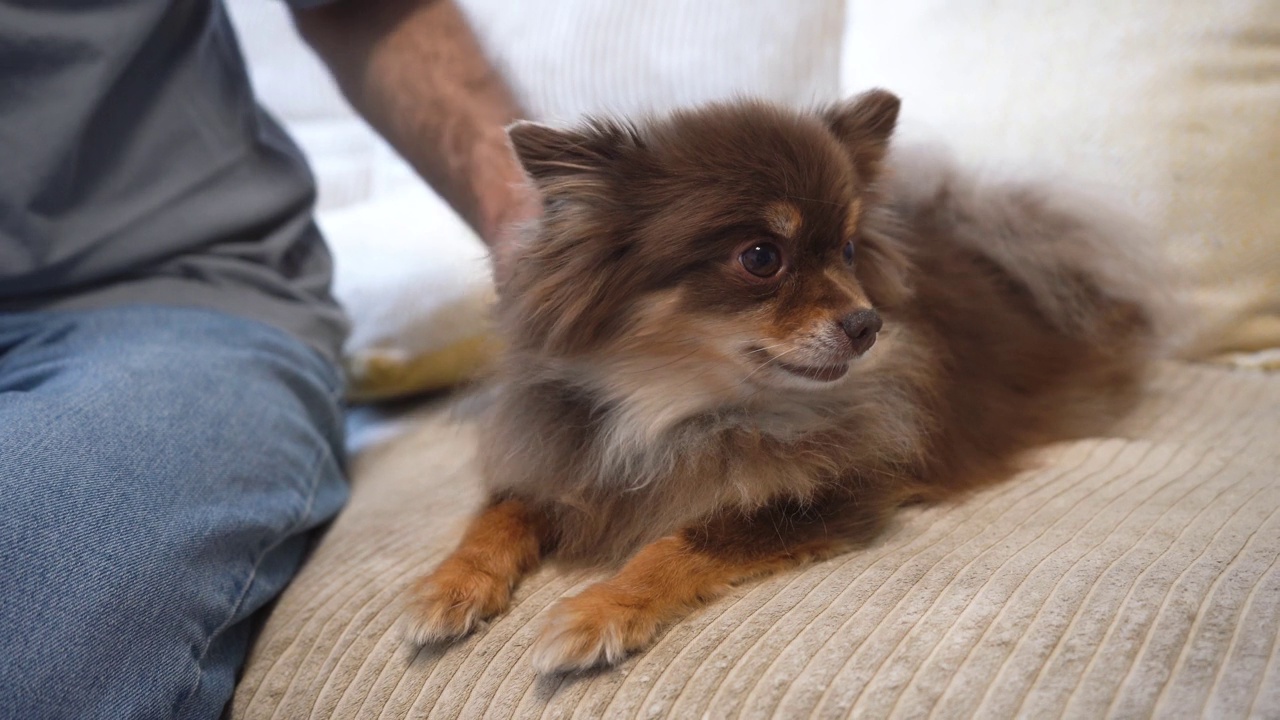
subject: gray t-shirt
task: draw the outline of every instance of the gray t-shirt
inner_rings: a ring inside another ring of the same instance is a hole
[[[314,183],[302,155],[278,124],[256,103],[225,8],[211,0],[0,0],[0,312],[94,308],[141,303],[204,307],[261,320],[286,330],[335,360],[346,331],[345,318],[330,295],[331,259],[312,218]]]

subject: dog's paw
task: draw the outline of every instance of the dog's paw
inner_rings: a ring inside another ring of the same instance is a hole
[[[596,667],[618,664],[629,652],[646,647],[657,633],[659,621],[641,605],[622,603],[593,587],[577,596],[560,600],[548,610],[543,630],[533,645],[531,659],[534,668],[540,675],[585,670]]]
[[[468,568],[452,568],[447,563],[415,584],[412,597],[406,607],[403,622],[403,636],[418,646],[451,641],[469,634],[479,623],[504,611],[509,606],[511,590],[509,585],[485,573]]]

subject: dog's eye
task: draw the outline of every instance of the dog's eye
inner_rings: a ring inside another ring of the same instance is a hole
[[[751,274],[763,278],[768,278],[777,274],[782,269],[782,254],[780,249],[772,243],[759,243],[748,248],[740,254],[739,259],[743,267]]]
[[[853,240],[848,240],[844,245],[842,249],[842,255],[844,262],[848,265],[852,266],[855,258],[855,246]]]

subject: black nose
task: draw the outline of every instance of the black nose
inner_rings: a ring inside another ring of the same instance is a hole
[[[866,352],[875,342],[877,333],[882,329],[882,320],[876,311],[868,308],[858,310],[843,317],[840,322],[841,327],[851,341],[855,354],[860,355]]]

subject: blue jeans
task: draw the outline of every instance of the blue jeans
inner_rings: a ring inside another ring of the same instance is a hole
[[[249,618],[283,588],[303,558],[310,532],[335,514],[346,499],[339,375],[318,353],[279,330],[250,321],[201,310],[154,307],[131,307],[85,312],[0,314],[0,718],[216,718],[229,699],[250,638]]]

